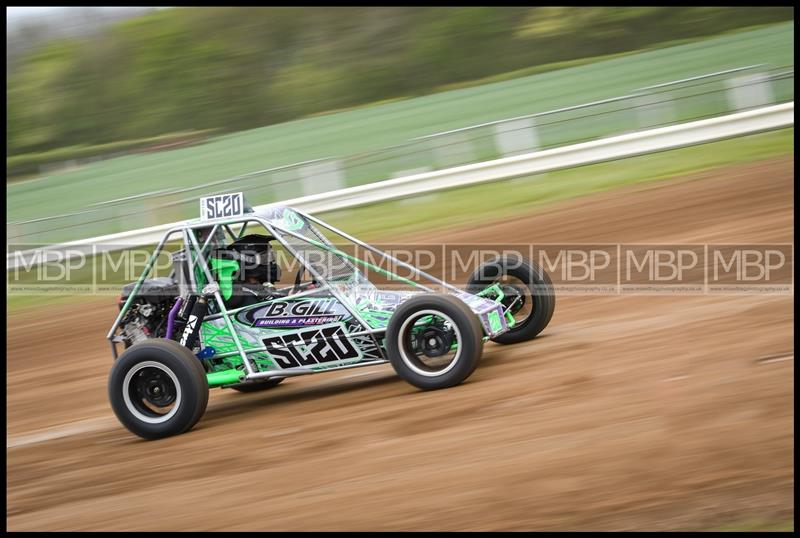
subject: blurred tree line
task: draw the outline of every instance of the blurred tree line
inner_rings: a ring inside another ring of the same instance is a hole
[[[7,32],[6,42],[7,74],[15,70],[18,60],[45,42],[59,38],[77,38],[97,35],[106,27],[116,22],[147,13],[156,9],[151,7],[120,7],[108,8],[86,7],[60,7],[40,8],[34,13],[28,11],[26,15],[7,10],[6,24]],[[37,9],[28,7],[23,9]]]
[[[397,97],[428,93],[443,85],[471,80],[530,66],[639,49],[659,42],[709,35],[734,28],[793,19],[793,8],[659,7],[585,8],[512,7],[418,8],[397,7],[317,8],[188,8],[160,10],[113,24],[90,36],[55,39],[16,60],[7,80],[7,155],[157,136],[166,133],[206,129],[234,131],[286,121],[307,115]]]

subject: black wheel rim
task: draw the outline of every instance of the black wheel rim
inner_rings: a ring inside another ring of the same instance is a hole
[[[181,392],[174,372],[165,366],[149,360],[148,362],[137,365],[126,375],[123,388],[123,394],[126,406],[131,413],[140,420],[149,423],[158,423],[166,421],[174,415],[180,402]]]
[[[409,368],[421,375],[430,377],[444,374],[454,367],[459,357],[460,332],[451,318],[443,313],[433,310],[424,310],[413,314],[401,326],[399,338],[400,353],[403,360]]]

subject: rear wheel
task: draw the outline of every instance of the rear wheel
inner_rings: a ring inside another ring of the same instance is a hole
[[[206,374],[200,361],[186,348],[171,340],[161,339],[152,339],[135,344],[126,350],[114,364],[110,372],[108,386],[110,403],[116,416],[129,431],[145,439],[157,439],[186,432],[197,423],[205,411],[208,402],[209,390]]]
[[[469,377],[477,366],[482,353],[483,341],[483,330],[477,316],[460,300],[450,295],[431,294],[413,297],[399,306],[392,316],[386,332],[386,350],[395,371],[409,383],[423,390],[430,390],[450,387],[459,384]]]
[[[495,284],[499,285],[505,296],[501,302],[505,308],[514,316],[515,324],[512,329],[492,339],[492,341],[502,344],[510,344],[522,342],[536,337],[548,324],[553,314],[555,306],[555,294],[552,283],[546,272],[535,263],[518,257],[509,255],[500,257],[478,267],[469,280],[467,288],[468,293],[476,294]]]

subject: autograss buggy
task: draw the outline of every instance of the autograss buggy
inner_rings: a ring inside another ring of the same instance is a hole
[[[108,381],[110,404],[121,423],[133,433],[148,440],[182,433],[193,427],[205,412],[211,387],[231,388],[244,393],[272,388],[288,377],[390,362],[397,373],[413,386],[426,390],[455,386],[468,378],[478,365],[485,339],[507,345],[532,339],[548,325],[556,302],[549,277],[535,263],[514,257],[500,257],[474,270],[465,292],[295,209],[276,205],[254,213],[239,193],[201,199],[202,218],[167,230],[137,282],[126,285],[120,300],[120,311],[108,335],[115,360]],[[251,259],[244,256],[215,256],[220,252],[231,252],[252,234],[252,226],[265,229],[269,241],[276,240],[297,264],[295,283],[240,307],[232,306],[241,266]],[[410,272],[413,281],[334,246],[322,231],[344,239],[348,245]],[[176,242],[180,249],[171,254],[172,271],[170,277],[148,278],[161,251]],[[411,287],[410,291],[382,291],[367,278],[368,274]]]

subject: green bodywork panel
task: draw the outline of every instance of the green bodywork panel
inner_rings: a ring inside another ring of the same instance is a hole
[[[210,322],[203,322],[201,326],[202,343],[204,347],[213,347],[216,355],[239,351],[232,335],[226,326],[219,326]],[[212,362],[221,361],[216,367],[211,366],[215,371],[219,371],[234,367],[242,366],[241,358],[237,355],[231,355],[233,356],[216,359]],[[259,368],[266,370],[275,368],[274,364],[266,352],[257,352],[247,355],[254,360]],[[246,350],[262,347],[260,343],[251,342],[244,338],[240,333],[239,340],[243,349]]]
[[[214,358],[204,361],[210,366],[212,371],[206,375],[210,387],[230,384],[239,382],[240,376],[244,375],[244,366],[240,356],[237,354],[226,357]],[[238,351],[235,341],[226,326],[218,326],[209,322],[204,322],[201,326],[202,341],[204,347],[213,347],[216,355]],[[256,352],[248,355],[259,371],[277,369],[266,352]],[[258,346],[240,337],[240,343],[245,351],[261,346]]]
[[[205,361],[213,371],[207,374],[209,385],[212,387],[237,383],[244,374],[244,366],[234,339],[226,325],[218,319],[203,322],[201,328],[202,346],[214,348],[215,356]],[[392,303],[386,303],[377,297],[371,303],[357,306],[360,315],[372,329],[385,329],[393,314]],[[280,370],[266,351],[247,353],[257,371]],[[252,327],[243,327],[241,331],[237,331],[241,345],[245,351],[262,348],[258,333],[253,333]],[[495,284],[487,288],[478,294],[499,303],[505,297],[499,285]],[[488,320],[493,330],[499,330],[502,326],[500,312],[494,311],[489,314]],[[433,320],[433,316],[424,316],[415,323],[414,331],[424,330]],[[507,324],[513,327],[514,319],[510,312],[506,312]],[[322,364],[313,369],[323,370],[330,366]],[[235,312],[229,315],[236,328]],[[274,301],[289,301],[290,297]],[[233,353],[226,357],[218,357],[229,353]],[[248,308],[256,308],[260,305],[254,305]],[[311,297],[305,300],[316,300]],[[453,349],[458,346],[454,342]]]

